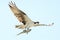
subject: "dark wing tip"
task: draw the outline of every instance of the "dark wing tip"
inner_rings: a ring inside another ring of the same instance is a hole
[[[12,6],[8,4],[10,8]]]
[[[9,2],[8,6],[9,4],[9,7],[14,7],[12,6],[16,7],[16,6],[15,2],[11,2],[13,1]]]

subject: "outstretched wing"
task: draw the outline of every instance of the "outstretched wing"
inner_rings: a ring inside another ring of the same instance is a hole
[[[31,21],[31,19],[22,11],[17,8],[16,4],[11,1],[10,3],[9,1],[9,6],[12,11],[19,21],[23,23],[25,26],[26,23]]]

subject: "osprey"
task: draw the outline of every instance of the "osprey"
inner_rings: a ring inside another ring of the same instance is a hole
[[[10,8],[18,20],[24,24],[20,25],[16,25],[16,28],[23,29],[24,29],[23,32],[25,31],[25,32],[29,31],[30,33],[31,29],[28,28],[35,26],[33,27],[38,26],[51,26],[55,23],[47,24],[39,24],[39,22],[35,22],[30,19],[24,12],[17,8],[16,3],[15,5],[15,1],[14,4],[11,0],[11,2],[8,3],[10,4],[8,4]]]

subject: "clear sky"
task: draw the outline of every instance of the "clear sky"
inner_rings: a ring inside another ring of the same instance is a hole
[[[26,13],[29,17],[30,18],[34,21],[39,21],[41,23],[45,23],[46,24],[54,22],[54,25],[49,27],[50,26],[39,26],[31,28],[32,29],[31,33],[30,31],[28,35],[26,34],[22,34],[18,36],[17,35],[18,33],[22,31],[23,30],[17,29],[16,30],[15,25],[20,24],[19,22],[13,14],[8,5],[11,0],[6,0],[0,0],[0,40],[60,40],[60,0],[12,0],[13,1],[15,2],[19,9],[20,9]]]

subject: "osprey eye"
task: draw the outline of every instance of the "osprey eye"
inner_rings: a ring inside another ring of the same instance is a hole
[[[33,23],[36,24],[36,22]]]

